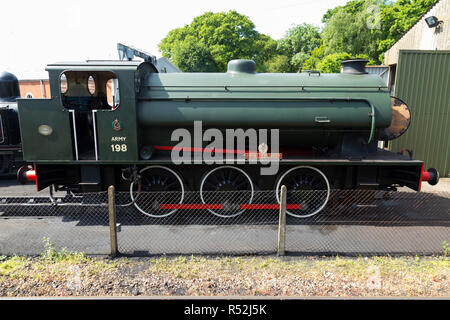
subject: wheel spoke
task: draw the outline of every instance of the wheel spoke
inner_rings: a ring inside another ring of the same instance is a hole
[[[134,182],[131,183],[130,188],[130,196],[134,202],[134,206],[143,214],[152,217],[165,217],[177,211],[176,209],[161,209],[159,204],[168,203],[175,203],[182,204],[184,197],[184,187],[181,178],[172,170],[163,166],[150,166],[141,170],[139,173],[141,177],[141,192],[144,192],[138,197],[135,190],[136,187]],[[165,192],[170,190],[170,193]],[[135,193],[137,198],[135,200]]]
[[[288,170],[277,179],[276,190],[277,199],[279,202],[279,191],[282,185],[286,185],[288,192],[287,198],[288,203],[300,203],[300,209],[294,209],[286,210],[287,213],[293,216],[302,218],[312,216],[320,212],[325,206],[329,198],[330,190],[327,178],[321,171],[313,167],[305,166],[298,166]]]
[[[235,167],[227,166],[214,168],[206,174],[202,180],[200,188],[200,195],[203,203],[207,203],[216,198],[215,202],[217,199],[218,193],[206,193],[206,191],[225,192],[233,192],[232,196],[234,200],[225,200],[221,196],[219,202],[222,202],[224,209],[206,209],[210,212],[221,217],[233,217],[238,215],[245,211],[234,204],[251,203],[253,196],[253,185],[248,175],[243,171]],[[250,198],[248,197],[247,193],[241,193],[246,190],[251,191]],[[240,193],[233,194],[238,191]]]

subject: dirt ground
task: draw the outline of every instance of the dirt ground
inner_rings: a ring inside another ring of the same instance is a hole
[[[446,192],[450,192],[450,178],[440,178],[438,184],[433,186],[427,183],[428,182],[422,183],[422,192],[433,193]]]

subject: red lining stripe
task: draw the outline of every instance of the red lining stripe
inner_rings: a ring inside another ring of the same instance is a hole
[[[420,178],[418,192],[421,192],[422,181],[423,177],[424,163],[423,161],[421,169]]]
[[[281,205],[277,204],[243,204],[239,206],[242,209],[279,209]],[[287,204],[286,207],[288,209],[300,209],[300,205],[298,204]]]
[[[180,151],[201,152],[201,153],[208,152],[212,153],[212,152],[224,154],[244,154],[246,157],[246,159],[253,158],[251,159],[258,158],[256,159],[269,158],[282,159],[283,155],[281,153],[271,154],[270,153],[266,154],[262,154],[258,152],[254,151],[239,150],[223,149],[202,148],[194,147],[187,147],[165,146],[152,146],[156,150],[170,151],[175,150]]]
[[[223,209],[223,205],[221,204],[161,204],[159,209]]]
[[[37,173],[36,164],[33,164],[35,173],[35,179],[36,191],[39,192],[38,177]]]
[[[204,148],[192,147],[186,147],[166,146],[154,146],[152,147],[156,150],[164,150],[169,151],[173,150],[182,151],[203,152],[213,152],[222,153],[241,154],[245,154],[246,152],[245,150],[241,150],[221,149]]]

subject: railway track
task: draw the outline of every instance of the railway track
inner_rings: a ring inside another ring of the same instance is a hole
[[[313,225],[317,226],[348,225],[405,226],[438,226],[449,227],[450,223],[448,206],[446,211],[445,206],[448,202],[436,206],[438,210],[431,214],[425,212],[417,214],[420,208],[410,208],[408,199],[401,199],[394,205],[381,202],[373,204],[353,204],[344,209],[328,209],[313,218],[300,219],[288,216],[288,225]],[[88,208],[106,210],[107,204],[106,194],[97,195],[97,197],[79,196],[69,194],[65,196],[0,196],[0,219],[29,218],[42,219],[68,215],[82,219],[87,219]],[[233,218],[221,218],[213,216],[204,210],[180,210],[178,214],[163,218],[149,218],[143,217],[132,206],[119,214],[119,218],[124,223],[136,223],[142,218],[148,223],[153,224],[225,224],[278,224],[278,210],[252,210]],[[119,208],[124,205],[118,204]]]
[[[107,203],[93,203],[82,197],[76,197],[71,196],[61,197],[49,197],[41,196],[37,197],[33,196],[9,196],[7,197],[0,197],[0,207],[15,206],[26,206],[31,207],[36,206],[77,206],[75,205],[84,206],[90,205],[103,206],[107,206]]]
[[[344,192],[339,194],[342,198],[334,197],[334,203],[329,202],[324,210],[316,216],[304,219],[288,216],[286,221],[291,225],[358,225],[397,226],[418,225],[450,226],[450,194],[446,192],[439,194],[406,192],[400,191],[396,193],[377,193],[369,202],[367,194],[363,193],[358,198],[357,193]],[[2,192],[0,196],[0,219],[25,218],[41,218],[59,216],[70,216],[71,218],[88,220],[90,214],[107,213],[107,192],[78,195],[60,192],[54,193],[36,192],[34,186],[30,185],[20,186],[13,180],[1,180],[0,185]],[[116,200],[118,218],[125,223],[137,224],[142,223],[170,225],[195,224],[225,225],[242,224],[278,224],[278,209],[258,210],[250,209],[233,218],[222,218],[214,216],[206,210],[189,209],[193,203],[200,203],[196,193],[189,194],[185,201],[186,205],[178,210],[174,215],[162,218],[153,218],[144,216],[133,207],[128,193],[117,191]],[[261,197],[254,201],[264,200],[274,204],[276,200],[272,194],[265,199],[265,191],[257,191]],[[223,203],[224,198],[219,198],[217,203]],[[391,195],[387,199],[384,195]]]

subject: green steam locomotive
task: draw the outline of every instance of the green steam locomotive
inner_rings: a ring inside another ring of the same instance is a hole
[[[108,186],[115,185],[116,189],[129,192],[136,206],[142,213],[153,216],[152,209],[145,209],[135,201],[137,193],[156,191],[177,194],[174,203],[183,204],[184,192],[199,191],[203,204],[207,193],[225,191],[242,191],[242,203],[251,203],[255,190],[272,190],[277,197],[281,185],[286,185],[289,191],[321,191],[324,195],[318,203],[310,205],[308,216],[318,213],[326,205],[331,189],[394,190],[401,185],[419,191],[424,180],[436,185],[440,176],[435,169],[424,170],[424,162],[377,147],[379,142],[395,139],[404,133],[410,125],[410,110],[402,100],[390,97],[388,88],[379,76],[366,74],[364,60],[343,61],[343,71],[339,74],[323,74],[313,71],[290,74],[258,74],[252,60],[231,60],[226,73],[159,73],[153,56],[143,61],[93,61],[49,64],[48,68],[52,99],[18,99],[18,107],[24,159],[34,164],[34,168],[22,167],[17,176],[23,182],[34,180],[39,191],[51,186],[57,189],[80,193],[106,190]]]

